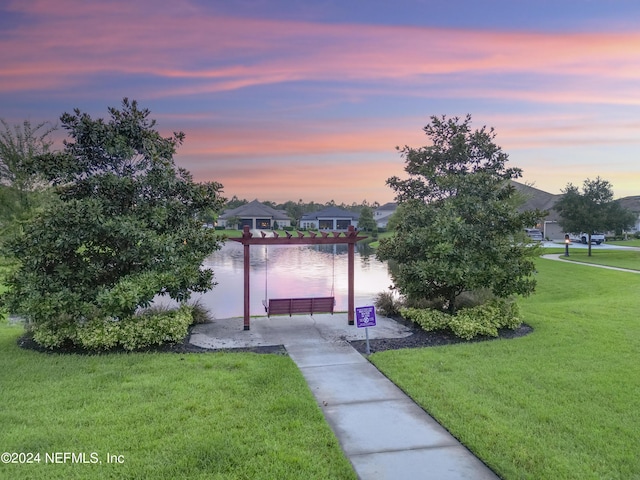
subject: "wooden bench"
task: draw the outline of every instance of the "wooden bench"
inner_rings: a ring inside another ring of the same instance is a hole
[[[269,299],[268,304],[265,304],[268,316],[275,315],[282,315],[287,314],[291,316],[295,314],[329,313],[334,314],[334,309],[335,301],[334,297],[315,297],[311,298],[293,298]]]

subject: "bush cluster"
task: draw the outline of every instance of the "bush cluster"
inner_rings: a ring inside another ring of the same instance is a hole
[[[400,311],[402,316],[418,324],[426,331],[449,330],[458,337],[469,340],[477,336],[498,336],[498,329],[504,328],[515,329],[521,324],[520,314],[518,305],[513,301],[502,299],[494,299],[482,305],[460,310],[456,315],[450,315],[441,311],[432,309],[405,308]]]
[[[44,347],[53,349],[65,346],[72,346],[95,351],[101,351],[119,348],[130,351],[161,344],[181,341],[188,334],[188,327],[194,322],[194,311],[200,316],[199,307],[184,305],[176,309],[151,308],[134,315],[121,319],[96,317],[81,323],[76,322],[70,316],[68,319],[60,318],[32,325],[30,329],[36,342]]]
[[[377,311],[384,316],[391,317],[399,315],[402,308],[403,304],[402,300],[396,297],[392,291],[384,291],[377,294],[375,298],[374,303]]]

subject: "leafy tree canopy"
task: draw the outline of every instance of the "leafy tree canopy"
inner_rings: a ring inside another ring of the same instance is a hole
[[[405,168],[408,178],[391,177],[386,182],[395,192],[399,207],[394,217],[395,236],[382,240],[377,255],[382,260],[394,260],[399,265],[394,274],[394,283],[401,293],[414,300],[427,299],[443,299],[451,314],[455,312],[455,297],[466,291],[487,288],[500,298],[516,294],[529,295],[536,286],[533,278],[535,249],[522,241],[524,228],[533,224],[546,213],[538,211],[518,212],[517,193],[509,181],[522,175],[520,169],[506,167],[508,156],[494,142],[494,129],[471,130],[471,116],[464,119],[433,116],[424,130],[432,144],[418,148],[398,148],[405,160]]]
[[[373,212],[372,208],[368,206],[363,206],[360,211],[360,216],[358,222],[358,229],[364,231],[372,232],[377,231],[377,225],[374,219]]]
[[[595,180],[586,179],[583,183],[582,191],[576,186],[569,183],[563,191],[563,195],[554,206],[560,216],[559,223],[566,232],[577,233],[588,233],[588,255],[591,256],[591,237],[593,233],[615,230],[621,231],[633,226],[636,218],[635,214],[621,206],[619,202],[613,200],[613,191],[611,183],[597,176]]]
[[[0,232],[5,233],[16,228],[18,224],[29,218],[33,212],[47,197],[44,191],[45,183],[42,178],[33,172],[32,164],[34,158],[49,151],[53,143],[49,135],[56,129],[45,122],[33,126],[28,120],[19,125],[10,126],[6,121],[0,120],[2,127],[0,134]]]
[[[95,317],[111,321],[131,316],[139,307],[148,306],[156,294],[166,294],[179,302],[188,299],[191,293],[206,291],[212,287],[213,271],[199,268],[204,258],[220,246],[212,229],[202,228],[201,214],[209,209],[220,210],[224,200],[220,195],[222,186],[217,183],[196,184],[187,170],[175,166],[173,155],[185,136],[180,132],[164,139],[155,128],[155,121],[149,119],[150,112],[125,98],[121,109],[109,108],[109,120],[95,119],[77,109],[61,116],[61,123],[71,138],[65,142],[63,151],[43,154],[34,159],[34,169],[55,187],[57,199],[40,215],[27,224],[22,234],[8,243],[8,251],[20,261],[21,268],[7,281],[10,289],[3,300],[12,312],[23,315],[33,323],[57,321],[61,325],[78,324]]]

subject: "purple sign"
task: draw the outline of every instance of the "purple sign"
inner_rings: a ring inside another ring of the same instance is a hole
[[[356,322],[358,328],[362,328],[376,326],[375,306],[366,306],[364,307],[358,307],[355,309],[356,315]]]

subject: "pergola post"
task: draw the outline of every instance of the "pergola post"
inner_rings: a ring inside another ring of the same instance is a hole
[[[250,330],[250,245],[245,243],[244,248],[244,330]]]
[[[355,300],[354,295],[354,288],[355,284],[354,275],[355,270],[354,265],[354,257],[355,247],[354,243],[349,243],[348,246],[348,325],[354,325]]]
[[[244,330],[250,330],[250,245],[311,245],[334,244],[348,244],[348,324],[353,326],[355,314],[355,282],[354,278],[355,268],[355,243],[368,237],[364,236],[360,237],[354,227],[350,226],[343,236],[338,232],[333,232],[333,237],[323,233],[320,238],[315,235],[304,236],[302,232],[298,232],[298,237],[288,234],[284,237],[262,235],[254,238],[248,225],[244,225],[242,238],[232,238],[231,240],[242,243],[244,247]]]

